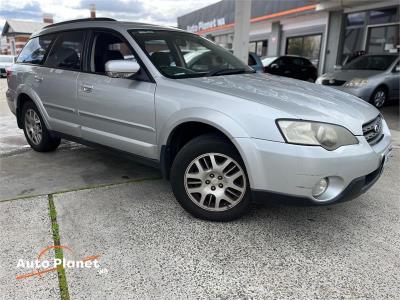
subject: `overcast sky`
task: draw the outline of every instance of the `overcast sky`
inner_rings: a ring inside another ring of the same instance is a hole
[[[220,0],[0,0],[0,32],[6,19],[14,19],[36,21],[41,21],[43,13],[48,13],[53,14],[54,20],[56,22],[72,19],[89,17],[89,8],[90,4],[96,4],[97,17],[109,17],[121,20],[133,21],[150,23],[162,25],[176,26],[176,21],[177,17],[197,9],[219,1]]]

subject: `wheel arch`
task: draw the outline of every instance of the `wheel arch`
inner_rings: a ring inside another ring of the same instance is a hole
[[[244,155],[235,140],[235,138],[242,137],[249,137],[243,128],[227,115],[216,111],[199,109],[194,109],[189,112],[184,110],[177,113],[186,117],[180,118],[171,115],[170,122],[166,122],[166,124],[160,132],[158,145],[160,145],[160,165],[163,177],[168,179],[171,166],[174,159],[179,150],[188,142],[192,139],[202,134],[213,133],[218,135],[230,142],[242,157]]]
[[[44,121],[47,128],[50,128],[48,121],[48,116],[46,111],[39,97],[35,91],[29,87],[25,85],[21,85],[17,88],[16,105],[16,111],[17,123],[19,128],[22,128],[22,121],[21,117],[23,105],[28,101],[32,101],[35,104],[39,111]]]

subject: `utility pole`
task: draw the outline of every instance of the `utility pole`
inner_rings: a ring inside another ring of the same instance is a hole
[[[234,55],[247,64],[248,62],[248,52],[249,36],[250,26],[251,8],[252,0],[235,0],[235,17],[233,49]]]

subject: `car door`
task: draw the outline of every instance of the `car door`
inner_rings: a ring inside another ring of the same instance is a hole
[[[58,34],[45,61],[44,66],[35,75],[35,79],[38,83],[38,91],[44,107],[49,117],[49,123],[52,129],[73,136],[79,136],[79,128],[77,110],[77,78],[82,66],[82,54],[85,35],[85,31],[79,30],[64,32]]]
[[[267,67],[267,72],[275,75],[289,77],[293,77],[294,75],[293,71],[293,67],[289,58],[284,56],[277,59]]]
[[[103,31],[93,31],[90,38],[89,53],[86,64],[87,71],[78,75],[78,105],[79,123],[81,127],[81,135],[83,139],[138,155],[149,159],[158,159],[156,142],[155,113],[154,100],[156,85],[149,77],[143,65],[138,61],[135,53],[126,40],[120,34]],[[110,60],[127,60],[137,60],[141,66],[140,71],[131,78],[115,78],[107,76],[105,72],[105,63]]]

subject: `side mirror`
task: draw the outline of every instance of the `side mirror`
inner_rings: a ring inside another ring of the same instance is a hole
[[[397,65],[394,70],[394,72],[397,72],[395,73],[400,72],[400,65]]]
[[[274,63],[272,64],[271,64],[270,68],[273,69],[279,69],[279,65],[275,63]]]
[[[106,74],[110,77],[117,78],[126,78],[130,77],[135,74],[140,70],[140,66],[137,62],[126,60],[109,60],[105,65],[105,70]]]
[[[341,70],[342,68],[342,66],[340,65],[334,65],[334,70]]]

